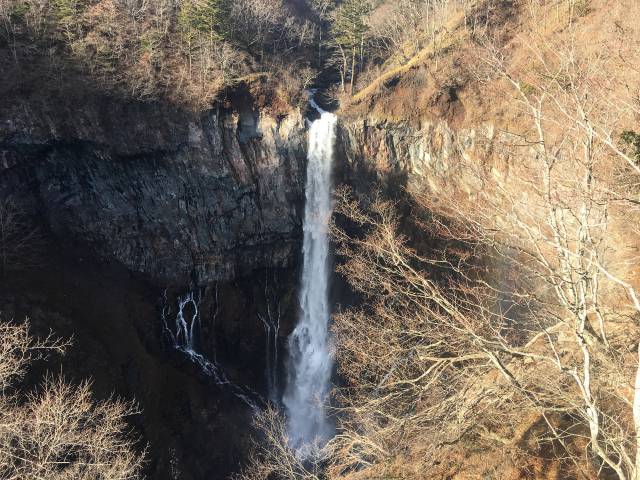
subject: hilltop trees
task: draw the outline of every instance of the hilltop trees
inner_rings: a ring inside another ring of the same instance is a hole
[[[340,73],[342,90],[345,91],[346,79],[350,80],[350,91],[352,94],[358,69],[364,63],[365,51],[365,40],[368,29],[366,17],[371,10],[370,0],[345,0],[335,11],[331,29],[336,50],[338,68]]]
[[[211,38],[215,38],[219,39],[224,38],[225,23],[227,19],[225,13],[226,3],[222,0],[183,0],[180,6],[180,11],[178,21],[182,29],[186,31],[193,30],[205,34]]]
[[[377,67],[387,59],[402,51],[406,42],[418,44],[426,29],[435,31],[437,13],[453,7],[443,1],[402,0],[401,4],[368,0],[312,0],[309,15],[302,15],[286,0],[161,0],[154,2],[143,0],[0,0],[0,49],[4,46],[12,55],[15,72],[23,74],[31,68],[38,68],[55,77],[80,65],[106,88],[139,98],[158,98],[162,96],[198,107],[206,105],[235,80],[253,72],[270,73],[284,83],[285,71],[306,67],[334,69],[340,75],[342,92],[354,93],[359,75],[373,65]],[[56,51],[53,57],[44,54]]]
[[[177,19],[177,25],[188,61],[188,78],[196,81],[194,95],[198,95],[198,90],[201,97],[209,100],[222,88],[232,80],[234,72],[240,65],[242,61],[242,55],[231,48],[225,40],[228,35],[226,27],[228,23],[228,12],[225,0],[182,0]],[[194,63],[198,67],[194,74]]]
[[[224,37],[223,32],[225,18],[223,14],[223,0],[185,0],[181,2],[177,21],[179,30],[186,47],[189,60],[190,70],[193,58],[194,51],[201,46],[199,40],[201,36],[211,45],[215,41],[219,41]]]
[[[371,73],[411,57],[431,40],[435,46],[447,17],[461,9],[466,15],[472,0],[402,0],[398,2],[365,0],[309,0],[310,9],[306,11],[296,7],[294,0],[97,0],[0,0],[0,50],[4,47],[13,59],[15,73],[23,75],[31,69],[49,74],[53,80],[65,72],[78,72],[79,65],[105,88],[139,98],[165,98],[199,108],[208,104],[228,86],[252,73],[269,74],[283,84],[291,71],[307,67],[339,74],[342,92],[355,93],[359,77],[365,83],[370,68]],[[17,75],[8,75],[4,82],[8,87],[17,85]],[[55,88],[56,82],[45,82],[49,88]]]
[[[89,5],[88,0],[52,0],[52,14],[57,24],[57,27],[65,37],[67,42],[72,45],[75,41],[82,33],[82,14]],[[29,9],[31,5],[30,3],[22,3],[21,8]]]
[[[296,16],[284,0],[161,0],[154,2],[143,0],[112,1],[108,0],[0,0],[0,54],[11,53],[13,75],[7,75],[0,87],[11,88],[31,72],[35,79],[48,75],[58,80],[44,83],[49,88],[58,88],[60,74],[78,72],[80,67],[104,88],[138,98],[164,98],[197,108],[206,106],[227,87],[245,75],[256,72],[278,78],[285,69],[296,67],[317,36],[316,28],[309,20]],[[283,60],[283,52],[289,52]]]
[[[232,4],[231,9],[231,24],[235,35],[246,47],[255,51],[259,58],[264,58],[265,52],[277,55],[289,51],[293,48],[307,45],[311,39],[307,20],[297,20],[293,17],[286,4],[281,0],[241,0]]]
[[[317,16],[319,21],[318,36],[318,60],[319,64],[323,64],[324,36],[324,31],[329,20],[330,20],[332,11],[335,7],[335,0],[311,0],[311,7]]]

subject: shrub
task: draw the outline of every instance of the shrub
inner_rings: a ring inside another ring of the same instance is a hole
[[[20,385],[31,363],[53,353],[63,354],[69,343],[49,337],[39,341],[30,334],[28,321],[22,324],[0,322],[0,478],[39,478],[53,480],[134,480],[139,478],[144,456],[136,452],[124,418],[135,412],[134,404],[115,400],[97,402],[93,399],[89,381],[76,386],[60,378],[47,377],[37,391],[25,392]]]
[[[629,150],[631,155],[635,158],[637,162],[640,162],[640,134],[630,130],[625,130],[621,135],[621,141],[625,147]]]

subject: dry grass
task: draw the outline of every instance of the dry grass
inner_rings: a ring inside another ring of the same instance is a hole
[[[533,62],[536,48],[561,48],[574,43],[584,56],[608,52],[612,73],[633,69],[640,44],[640,37],[636,20],[640,15],[640,4],[632,0],[609,2],[605,0],[591,0],[570,15],[570,3],[564,0],[518,0],[513,2],[489,2],[495,5],[486,27],[473,30],[460,11],[453,10],[438,34],[436,42],[428,42],[427,46],[409,60],[397,65],[398,58],[391,58],[386,64],[392,65],[344,104],[341,113],[347,119],[369,116],[376,119],[396,122],[407,121],[417,122],[446,120],[457,128],[473,127],[489,118],[502,129],[517,126],[517,115],[501,82],[486,77],[486,47],[489,43],[509,51],[509,67],[514,76],[520,76]],[[486,0],[477,1],[471,17],[483,14]],[[455,96],[448,94],[453,89]]]

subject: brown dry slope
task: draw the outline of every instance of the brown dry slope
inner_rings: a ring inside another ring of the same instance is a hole
[[[506,299],[523,308],[518,319],[501,311],[500,328],[472,332],[477,343],[458,353],[481,358],[459,363],[448,379],[467,370],[473,379],[466,394],[480,400],[465,412],[460,406],[452,417],[465,426],[447,437],[445,424],[430,432],[441,437],[439,443],[410,426],[417,415],[382,405],[382,412],[403,420],[402,435],[371,419],[349,438],[367,438],[382,454],[346,447],[346,465],[360,464],[352,478],[537,478],[636,478],[639,466],[635,459],[638,424],[634,383],[638,362],[639,273],[637,256],[640,240],[638,229],[638,114],[640,6],[636,1],[591,1],[478,1],[466,16],[454,8],[434,41],[408,62],[393,66],[342,106],[342,130],[346,159],[352,167],[405,179],[416,205],[441,216],[450,228],[432,224],[443,235],[464,235],[480,255],[486,281],[494,292],[493,303],[485,297],[475,305],[495,312]],[[425,370],[452,357],[451,350],[423,365]],[[354,395],[356,416],[371,403]],[[348,369],[366,361],[354,355]],[[444,379],[435,380],[423,385],[423,393]],[[383,267],[402,273],[393,262]],[[376,322],[378,313],[373,312],[366,321]],[[397,377],[398,384],[414,379]]]

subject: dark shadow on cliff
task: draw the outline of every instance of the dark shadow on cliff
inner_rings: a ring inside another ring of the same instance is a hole
[[[215,384],[184,356],[168,347],[163,339],[158,303],[162,290],[131,274],[120,265],[94,262],[87,253],[77,249],[73,252],[65,252],[52,242],[45,253],[46,260],[40,268],[15,274],[0,281],[0,302],[4,318],[30,318],[35,332],[42,334],[52,329],[58,336],[73,337],[73,345],[62,361],[61,371],[75,382],[92,377],[94,394],[99,398],[106,398],[112,394],[137,401],[142,413],[131,419],[135,434],[140,436],[140,448],[149,447],[148,478],[156,480],[174,479],[201,480],[224,479],[237,470],[245,455],[250,434],[251,410],[227,389]],[[264,334],[256,312],[265,305],[256,297],[265,285],[247,280],[220,285],[219,291],[222,307],[214,324],[207,306],[203,303],[204,349],[209,354],[217,348],[219,360],[231,380],[253,384],[257,390],[264,390]],[[282,335],[287,333],[286,319],[292,307],[286,297],[281,299]],[[282,272],[282,283],[291,276]],[[50,365],[54,373],[58,372],[58,365]],[[281,289],[292,288],[281,284]]]
[[[74,339],[74,345],[63,360],[62,371],[73,380],[94,378],[94,392],[101,399],[113,393],[128,398],[135,398],[144,413],[132,419],[136,432],[141,435],[141,445],[149,443],[150,460],[147,470],[150,477],[156,479],[173,479],[172,472],[183,472],[184,478],[221,478],[237,462],[242,442],[235,433],[238,424],[247,424],[247,413],[234,407],[233,401],[198,380],[188,366],[162,353],[155,303],[158,292],[132,277],[121,267],[110,265],[97,265],[83,256],[71,258],[51,251],[46,266],[31,273],[13,276],[11,282],[3,282],[0,294],[5,316],[17,318],[30,317],[36,331],[54,330],[56,334]]]

